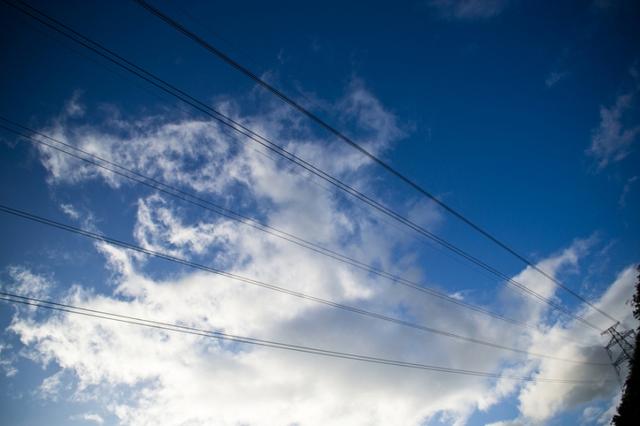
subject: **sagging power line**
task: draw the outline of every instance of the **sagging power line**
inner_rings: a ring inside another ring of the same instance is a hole
[[[296,110],[329,132],[343,142],[354,148],[376,164],[430,200],[486,238],[515,257],[529,267],[541,274],[562,289],[605,317],[614,322],[619,321],[564,284],[558,279],[544,270],[504,242],[457,210],[445,203],[432,193],[404,174],[387,162],[383,160],[305,107],[297,102],[282,91],[266,81],[194,32],[176,20],[144,0],[132,0],[170,26],[246,76]]]
[[[594,386],[611,380],[583,380],[507,375],[480,371],[452,368],[420,363],[416,363],[352,353],[330,350],[309,346],[297,345],[271,340],[261,339],[230,334],[218,331],[211,331],[182,325],[174,324],[119,314],[101,310],[85,308],[11,293],[0,292],[0,300],[11,303],[31,306],[39,308],[121,323],[171,332],[186,334],[270,348],[304,353],[321,356],[378,364],[452,374],[472,376],[495,379],[503,379],[527,382],[549,383]]]
[[[233,273],[178,257],[173,255],[146,248],[101,234],[77,227],[52,220],[21,210],[0,204],[0,211],[15,216],[55,228],[126,249],[132,251],[224,277],[247,284],[253,285],[312,302],[349,312],[369,318],[376,319],[458,340],[522,354],[537,358],[544,358],[573,363],[606,366],[610,364],[581,360],[575,360],[527,351],[484,340],[458,334],[415,323],[353,306],[340,303],[293,290],[274,284]]]
[[[198,111],[206,115],[291,162],[295,164],[384,214],[390,217],[479,267],[503,280],[506,284],[512,286],[532,298],[548,305],[557,311],[597,331],[602,331],[602,329],[547,297],[543,296],[483,261],[433,233],[340,180],[327,173],[275,143],[215,109],[117,54],[37,9],[20,0],[1,0],[5,3],[27,15],[53,30],[65,36],[160,89],[186,103]]]

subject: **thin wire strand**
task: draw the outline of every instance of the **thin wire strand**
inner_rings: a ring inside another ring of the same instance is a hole
[[[65,224],[0,204],[0,211],[62,230],[117,246],[146,255],[162,259],[174,263],[211,273],[244,283],[257,286],[305,300],[339,309],[366,317],[376,319],[430,333],[498,349],[506,350],[534,357],[545,358],[580,364],[588,364],[609,366],[607,363],[593,363],[585,361],[567,359],[545,354],[535,353],[475,338],[462,335],[407,321],[375,312],[310,295],[283,287],[194,262],[165,253],[149,249],[104,235],[73,226]]]
[[[586,380],[564,379],[524,376],[505,375],[494,373],[438,366],[427,364],[409,362],[346,352],[334,351],[315,347],[290,344],[272,340],[261,339],[225,333],[218,331],[210,331],[174,324],[160,322],[97,310],[83,308],[72,305],[39,300],[21,295],[6,295],[9,293],[2,293],[0,300],[16,304],[20,304],[88,317],[155,329],[247,344],[265,347],[292,351],[328,357],[423,370],[496,379],[504,379],[517,381],[583,385],[598,385],[611,380]]]

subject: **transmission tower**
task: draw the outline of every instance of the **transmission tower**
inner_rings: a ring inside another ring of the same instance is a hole
[[[602,332],[602,336],[608,334],[611,336],[609,342],[605,347],[609,357],[616,371],[619,380],[622,384],[621,369],[623,364],[630,364],[634,352],[635,330],[631,329],[621,332],[616,329],[621,324],[617,322],[612,326]]]

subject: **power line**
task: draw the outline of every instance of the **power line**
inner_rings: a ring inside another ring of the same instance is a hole
[[[582,364],[608,366],[609,364],[568,359],[545,354],[535,353],[479,339],[445,331],[367,310],[314,296],[262,281],[243,276],[161,252],[149,249],[101,234],[89,231],[85,229],[65,224],[24,211],[0,204],[0,211],[9,214],[92,239],[117,246],[146,255],[162,259],[167,261],[221,276],[244,283],[257,286],[305,300],[339,309],[366,317],[380,320],[458,340],[527,355],[532,357],[554,359],[560,361]]]
[[[500,278],[507,284],[513,286],[529,296],[542,302],[585,325],[601,333],[602,329],[550,299],[534,291],[476,257],[454,245],[355,189],[342,181],[332,176],[282,147],[174,86],[131,62],[96,42],[88,38],[44,13],[19,0],[15,0],[19,5],[7,0],[1,1],[29,16],[46,26],[80,44],[153,85],[183,101],[197,110],[250,139],[280,156],[292,162],[388,216],[400,222],[427,238],[441,245],[447,249]]]
[[[612,321],[619,322],[614,318],[565,285],[552,275],[548,273],[524,256],[458,211],[442,201],[433,194],[355,141],[272,85],[265,81],[256,74],[235,60],[177,21],[144,0],[132,0],[160,19],[222,60],[267,90],[329,132],[361,153],[388,172],[399,179],[424,196],[428,198],[479,233],[527,265],[532,268],[587,305]]]
[[[535,330],[540,329],[534,325],[508,317],[487,309],[455,298],[445,293],[393,274],[287,232],[271,226],[256,219],[236,212],[191,193],[167,184],[106,159],[15,122],[0,115],[0,119],[20,129],[65,147],[65,148],[40,140],[1,124],[0,128],[13,133],[30,142],[50,148],[76,159],[100,168],[173,197],[243,224],[317,253],[384,278],[443,300],[488,316],[504,321],[513,325],[518,325]],[[65,149],[70,149],[82,154],[81,156]]]
[[[16,304],[21,304],[88,317],[173,332],[193,335],[265,347],[292,351],[328,357],[423,370],[496,379],[505,379],[518,381],[582,385],[598,385],[611,380],[584,380],[505,375],[494,373],[438,366],[429,364],[415,363],[346,352],[334,351],[308,346],[290,344],[272,340],[261,339],[196,328],[113,313],[106,311],[84,308],[72,305],[43,300],[15,294],[1,292],[0,300]]]
[[[158,191],[225,217],[266,233],[328,257],[387,279],[394,283],[398,283],[451,303],[514,325],[525,327],[536,331],[540,331],[538,326],[502,315],[494,311],[455,298],[433,288],[425,287],[418,283],[390,273],[304,239],[266,224],[248,216],[236,212],[211,202],[196,195],[172,186],[71,145],[29,128],[0,116],[0,119],[27,131],[90,157],[86,158],[46,142],[31,137],[23,133],[0,124],[0,127],[17,135],[30,142],[39,144],[58,151],[71,157],[85,162]],[[106,166],[99,162],[103,162],[126,172],[124,173]],[[127,173],[135,175],[130,177]],[[575,343],[582,343],[574,340]]]

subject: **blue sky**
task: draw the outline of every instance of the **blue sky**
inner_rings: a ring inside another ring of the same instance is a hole
[[[640,252],[638,141],[640,137],[638,20],[640,9],[630,1],[558,2],[547,4],[502,0],[443,0],[393,3],[327,2],[320,4],[237,2],[158,2],[158,6],[365,146],[600,307],[634,325],[627,305]],[[231,135],[201,115],[3,4],[1,18],[0,115],[314,242],[508,316],[530,320],[545,331],[532,334],[430,299],[273,239],[202,210],[26,143],[2,131],[1,203],[151,248],[345,303],[538,352],[576,358],[592,356],[563,340],[571,335],[598,348],[602,337],[505,289],[503,284],[379,215]],[[165,336],[6,306],[0,310],[1,404],[13,424],[123,424],[238,424],[389,424],[390,419],[406,424],[599,424],[616,401],[616,386],[603,385],[589,390],[554,384],[518,384],[390,370],[252,350],[239,353],[214,343]],[[578,379],[591,373],[549,361],[532,360],[372,322],[244,286],[238,289],[224,280],[132,254],[2,214],[1,288],[93,307],[108,308],[249,335],[476,370]],[[362,157],[128,0],[109,4],[33,2],[29,3],[200,99],[206,101],[506,273],[605,328],[612,324]],[[356,380],[370,390],[347,402],[357,389]],[[255,400],[250,414],[240,401],[247,395]],[[171,389],[190,382],[189,390],[177,395]],[[175,366],[175,375],[161,373]]]

